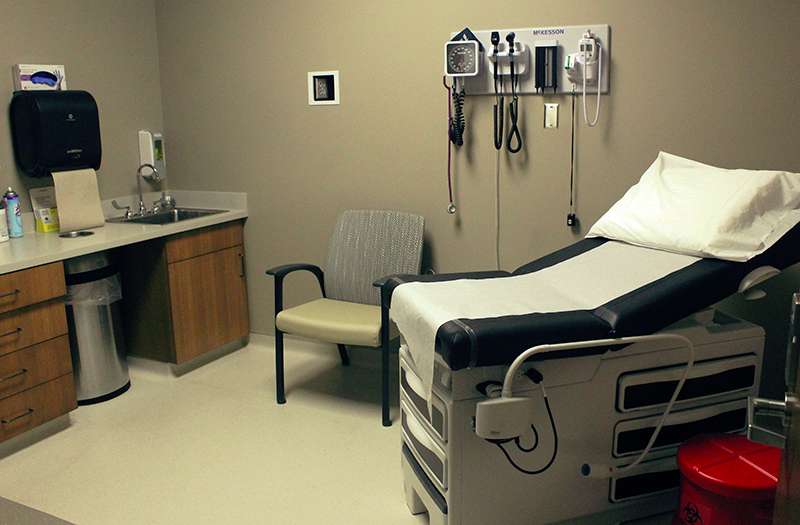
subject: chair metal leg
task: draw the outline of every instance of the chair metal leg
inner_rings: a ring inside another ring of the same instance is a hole
[[[389,397],[390,392],[389,387],[389,320],[389,312],[388,308],[382,308],[381,342],[382,362],[382,423],[384,427],[389,427],[392,423],[390,416]]]
[[[390,416],[389,397],[389,350],[388,344],[382,347],[382,423],[384,427],[389,427],[392,423]]]
[[[343,344],[337,344],[340,356],[342,363],[343,366],[349,366],[350,362],[346,346]]]
[[[284,380],[284,334],[276,328],[275,333],[275,354],[276,376],[276,398],[278,404],[286,404]]]

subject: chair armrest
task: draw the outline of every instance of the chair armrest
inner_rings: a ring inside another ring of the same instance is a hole
[[[381,303],[384,308],[389,308],[391,301],[391,296],[395,288],[401,284],[413,282],[438,282],[462,279],[484,279],[510,276],[511,274],[505,271],[474,271],[472,272],[433,274],[413,275],[407,274],[384,276],[373,282],[373,286],[380,288],[381,292]]]
[[[275,279],[275,315],[277,316],[283,308],[283,280],[289,274],[296,271],[308,271],[315,275],[319,284],[322,296],[326,296],[324,284],[324,274],[321,268],[316,265],[308,263],[294,263],[274,267],[265,271],[266,275],[272,275]]]
[[[291,263],[293,264],[288,264],[276,266],[265,271],[265,273],[276,277],[277,278],[282,278],[290,273],[303,270],[313,272],[319,279],[323,274],[322,270],[316,265],[308,263]]]

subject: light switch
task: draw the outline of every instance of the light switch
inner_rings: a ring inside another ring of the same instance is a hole
[[[545,103],[544,123],[544,127],[550,129],[558,127],[558,103]]]

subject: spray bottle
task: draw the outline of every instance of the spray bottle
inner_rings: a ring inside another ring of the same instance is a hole
[[[6,211],[4,203],[4,199],[0,199],[0,243],[8,241],[9,239],[7,223]]]
[[[3,198],[5,202],[9,235],[12,238],[19,238],[24,235],[23,228],[19,195],[9,187]]]

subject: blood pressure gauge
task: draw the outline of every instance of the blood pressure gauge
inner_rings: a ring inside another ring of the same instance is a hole
[[[475,41],[450,41],[445,43],[445,75],[453,77],[458,77],[477,76],[479,68],[479,44]]]

